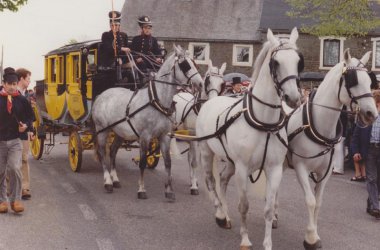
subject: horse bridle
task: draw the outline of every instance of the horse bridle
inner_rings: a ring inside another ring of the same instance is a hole
[[[219,77],[223,79],[223,75],[219,73],[219,69],[218,68],[218,73],[208,73],[205,78],[205,80],[204,89],[207,96],[213,91],[217,92],[217,94],[218,96],[222,94],[223,90],[223,88],[219,89],[221,90],[219,91],[215,88],[208,89],[208,87],[210,84],[210,77],[212,76]]]
[[[298,87],[299,88],[300,83],[300,79],[299,75],[290,75],[286,77],[280,81],[278,80],[277,71],[276,67],[277,67],[276,63],[277,63],[274,58],[278,51],[283,50],[291,50],[291,49],[296,51],[300,58],[300,60],[298,64],[298,73],[302,71],[303,71],[304,65],[304,61],[303,56],[300,52],[293,48],[283,46],[287,43],[281,43],[278,47],[273,50],[271,54],[271,58],[269,63],[270,73],[273,80],[275,84],[275,86],[278,96],[281,96],[282,85],[286,82],[290,80],[295,79]]]
[[[338,99],[342,104],[342,102],[340,96],[341,89],[344,81],[345,83],[344,85],[349,96],[351,100],[350,105],[351,111],[352,109],[353,111],[352,106],[353,103],[358,104],[357,100],[364,98],[370,97],[372,98],[373,97],[372,93],[366,93],[358,96],[354,96],[351,91],[350,89],[358,85],[357,72],[358,71],[364,71],[368,73],[368,70],[364,67],[360,67],[358,66],[362,63],[360,61],[357,67],[352,66],[346,67],[344,66],[342,75],[339,82]]]
[[[179,61],[181,58],[176,57],[176,60],[173,66],[174,72],[174,76],[176,76],[175,64],[177,63],[180,69],[183,74],[187,79],[187,81],[185,85],[189,86],[190,84],[191,79],[196,75],[199,74],[198,70],[193,74],[189,77],[187,74],[191,69],[191,67],[189,63],[184,56],[182,62],[179,62]],[[195,63],[192,59],[192,61],[195,67],[196,65]]]

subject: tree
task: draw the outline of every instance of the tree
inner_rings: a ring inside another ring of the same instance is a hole
[[[375,16],[371,7],[375,4],[380,4],[380,0],[284,0],[291,6],[291,11],[287,12],[287,15],[294,18],[299,18],[308,21],[308,24],[304,24],[301,28],[302,32],[318,36],[343,36],[347,37],[358,36],[364,36],[370,31],[380,26],[380,18]]]
[[[28,0],[0,0],[0,12],[2,12],[7,9],[13,12],[17,12],[19,9],[19,7],[27,3]]]

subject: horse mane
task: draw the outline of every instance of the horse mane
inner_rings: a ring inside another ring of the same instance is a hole
[[[259,73],[267,55],[267,54],[271,47],[271,45],[269,41],[266,41],[263,45],[263,46],[256,59],[254,63],[254,70],[251,79],[252,79],[252,83],[255,83],[258,77]]]
[[[262,67],[264,66],[268,66],[269,65],[264,63],[268,55],[270,55],[272,50],[278,46],[274,47],[273,47],[269,41],[266,41],[263,45],[263,46],[261,50],[256,58],[254,65],[254,70],[251,79],[253,84],[255,83],[257,79]],[[291,48],[296,50],[298,49],[296,45],[294,44],[289,43],[289,38],[277,37],[279,41],[280,44],[285,47]]]

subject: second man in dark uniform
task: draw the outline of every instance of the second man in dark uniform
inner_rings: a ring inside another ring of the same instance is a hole
[[[161,65],[162,61],[161,51],[156,38],[152,36],[152,24],[151,19],[147,16],[142,16],[138,18],[138,23],[141,29],[141,34],[133,38],[131,48],[133,52],[136,63],[140,70],[147,73],[147,69],[151,69],[156,71],[159,67]]]

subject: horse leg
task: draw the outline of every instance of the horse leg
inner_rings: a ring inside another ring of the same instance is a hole
[[[309,221],[307,227],[306,234],[305,232],[304,248],[308,250],[312,250],[317,249],[318,245],[319,238],[316,231],[316,226],[314,222],[314,216],[316,203],[316,199],[309,182],[309,173],[307,169],[304,165],[296,165],[295,168],[298,180],[304,192],[306,205],[307,205],[309,216]]]
[[[317,239],[316,246],[317,248],[321,248],[322,246],[320,238],[318,234],[318,227],[317,225],[320,208],[321,208],[323,195],[325,187],[330,176],[328,175],[323,181],[317,184],[316,184],[315,188],[316,204],[315,210],[314,213],[314,219],[316,235],[318,240]],[[322,178],[322,175],[318,175],[318,179]]]
[[[278,194],[278,190],[275,196],[274,211],[274,216],[272,224],[272,229],[277,229],[278,227],[278,217],[279,219],[278,213],[279,201]],[[284,173],[286,168],[285,167],[284,165],[282,169],[283,170],[282,174]],[[287,165],[287,160],[285,160],[285,161]]]
[[[239,163],[235,163],[236,169],[236,176],[235,174],[237,189],[238,187],[239,199],[239,203],[238,207],[241,217],[241,223],[240,232],[242,240],[240,246],[240,250],[245,250],[252,249],[252,244],[249,239],[248,234],[247,224],[246,219],[247,221],[247,215],[249,208],[249,203],[247,197],[247,192],[248,176],[247,169],[244,165]]]
[[[139,143],[140,145],[140,160],[139,165],[140,171],[140,175],[138,183],[139,187],[137,195],[138,197],[138,199],[147,199],[147,196],[144,183],[144,171],[146,167],[147,161],[147,154],[150,140],[145,141],[147,140],[140,139]]]
[[[170,146],[170,137],[165,134],[161,136],[160,141],[160,148],[164,159],[165,169],[167,173],[168,177],[167,181],[165,184],[165,197],[170,201],[174,201],[175,199],[175,194],[173,190],[172,184],[171,165]]]
[[[269,166],[265,168],[265,173],[267,177],[266,194],[266,204],[264,209],[265,225],[265,236],[263,244],[264,248],[268,250],[272,249],[272,238],[271,238],[275,208],[275,201],[278,191],[279,186],[281,181],[283,172],[282,165],[275,165],[273,166]]]
[[[272,223],[272,229],[277,229],[278,227],[278,208],[279,204],[278,197],[278,191],[275,196],[274,209],[274,215]]]
[[[220,199],[222,203],[222,208],[223,206],[226,217],[227,222],[226,227],[227,228],[231,228],[231,221],[228,215],[228,208],[226,198],[226,193],[228,184],[231,178],[235,173],[235,167],[233,163],[229,161],[227,161],[227,164],[220,174]]]
[[[188,159],[190,170],[190,178],[191,184],[190,191],[191,195],[199,195],[198,186],[198,181],[196,176],[197,160],[196,153],[197,155],[197,149],[196,151],[197,143],[195,142],[190,142],[190,145],[188,155]]]
[[[108,133],[101,133],[96,136],[95,143],[95,150],[97,157],[101,164],[103,168],[104,178],[104,186],[107,192],[109,193],[113,192],[113,187],[110,173],[108,170],[106,163],[106,149]]]
[[[115,137],[111,145],[110,150],[110,156],[111,170],[110,172],[111,178],[113,182],[113,187],[115,188],[119,188],[121,187],[120,182],[117,175],[116,169],[116,165],[115,163],[116,157],[118,150],[122,144],[123,140],[120,136],[115,135]]]
[[[206,186],[209,192],[210,197],[213,203],[216,210],[215,216],[217,225],[222,228],[229,229],[230,227],[227,222],[226,216],[223,209],[222,204],[220,200],[216,191],[216,183],[214,175],[214,168],[216,163],[214,159],[214,154],[205,141],[201,141],[199,144],[200,155],[199,153],[200,163],[203,168],[205,172],[205,180]]]

